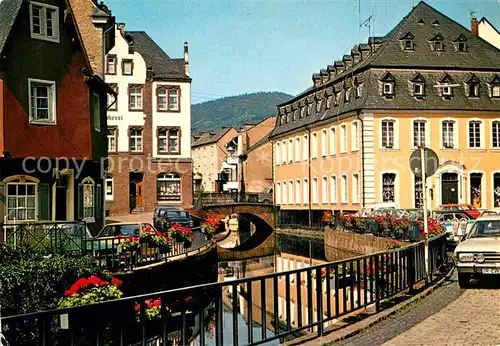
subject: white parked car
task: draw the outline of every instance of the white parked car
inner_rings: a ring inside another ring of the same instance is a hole
[[[455,249],[454,254],[455,263],[458,271],[459,283],[460,287],[465,288],[470,285],[470,279],[479,277],[496,275],[500,279],[500,215],[488,215],[476,219],[471,229]]]

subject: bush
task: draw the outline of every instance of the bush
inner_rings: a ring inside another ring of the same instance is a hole
[[[0,249],[0,302],[2,310],[2,316],[14,315],[56,308],[60,297],[64,295],[65,289],[82,276],[95,275],[102,275],[101,271],[95,260],[90,257],[80,254],[50,253],[46,251],[27,248],[14,248],[2,245]]]

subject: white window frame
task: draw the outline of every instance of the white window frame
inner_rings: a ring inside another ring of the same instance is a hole
[[[302,201],[301,194],[302,196],[301,184],[302,186],[301,181],[300,179],[296,179],[295,186],[295,204],[297,205],[301,204],[301,199]]]
[[[28,87],[29,109],[30,124],[48,125],[57,125],[56,109],[57,111],[56,94],[57,90],[55,81],[44,80],[40,79],[28,78]],[[48,91],[48,115],[49,119],[39,119],[35,116],[37,112],[36,105],[36,99],[33,105],[32,85],[35,86],[40,86],[47,87]]]
[[[344,123],[343,122],[340,126],[340,153],[346,153],[347,151],[347,125]]]
[[[317,158],[318,150],[318,137],[317,132],[312,132],[311,137],[311,159],[315,159]]]
[[[352,203],[354,204],[358,204],[359,202],[359,173],[353,173],[352,176]]]
[[[293,180],[289,180],[288,185],[288,201],[290,205],[293,205],[295,203],[294,200],[295,195],[294,188],[294,182]]]
[[[318,197],[319,192],[318,187],[319,189],[319,182],[317,177],[315,177],[313,178],[312,189],[312,204],[319,204],[319,195]]]
[[[380,120],[380,136],[379,145],[380,149],[387,150],[398,150],[399,148],[399,124],[398,119],[390,117],[386,117],[381,119]],[[384,146],[383,139],[384,125],[383,127],[384,122],[393,122],[393,144],[392,148]]]
[[[169,87],[167,97],[168,95],[168,110],[171,111],[179,111],[180,107],[180,103],[179,90],[178,88],[170,88]],[[171,95],[172,91],[175,91],[175,95]],[[171,102],[174,98],[175,100],[175,102]]]
[[[87,176],[81,183],[82,187],[82,198],[81,202],[83,203],[82,208],[83,215],[83,219],[89,222],[94,222],[95,218],[96,195],[96,185],[93,179]],[[91,190],[92,195],[90,199],[86,199],[85,192],[85,186],[91,186]]]
[[[484,121],[481,119],[477,118],[467,119],[467,129],[466,127],[467,135],[467,149],[472,150],[484,150],[485,148],[485,128]],[[479,122],[480,138],[479,137],[480,143],[479,147],[471,147],[470,144],[470,124],[474,122]]]
[[[348,177],[346,173],[342,173],[344,174],[341,174],[341,203],[343,204],[347,204],[349,203],[348,194]]]
[[[490,122],[491,140],[491,144],[490,142],[491,148],[491,149],[495,150],[499,150],[500,148],[500,119],[492,119]],[[496,123],[498,127],[497,134],[497,146],[494,146],[494,140],[493,142],[494,137],[493,132],[493,127]]]
[[[160,153],[167,153],[168,151],[168,144],[169,134],[167,129],[159,129],[161,130],[157,130],[157,152]],[[161,141],[164,141],[165,145],[163,150],[160,150],[160,145]],[[164,134],[162,133],[164,130]]]
[[[157,202],[178,203],[182,201],[182,178],[180,174],[173,172],[168,173],[161,173],[156,176],[156,193],[155,197]],[[160,186],[160,182],[173,182],[174,184],[179,186],[179,193],[177,194],[173,193],[169,193],[168,188],[170,187],[165,184],[165,186]],[[161,196],[163,198],[158,198]]]
[[[143,134],[144,130],[142,129],[130,129],[129,140],[129,151],[132,152],[143,152]],[[132,150],[132,146],[131,144],[133,140],[135,143],[135,148],[136,149]],[[140,135],[134,134],[133,135],[132,131],[140,131]],[[140,143],[140,150],[137,148],[139,147],[138,143]]]
[[[351,151],[354,152],[359,150],[359,123],[358,121],[354,121],[352,122],[351,123]]]
[[[168,93],[166,88],[161,87],[157,88],[156,96],[157,100],[156,99],[158,111],[159,110],[162,111],[167,111],[168,109]],[[160,102],[160,99],[162,99],[162,102]]]
[[[30,30],[31,38],[41,40],[57,43],[61,42],[60,41],[59,16],[59,8],[56,6],[48,5],[48,4],[30,1],[29,6],[30,26]],[[40,7],[40,29],[41,33],[34,33],[33,16],[33,6]],[[52,23],[52,28],[53,32],[52,36],[48,36],[47,31],[47,10],[52,10],[54,15],[51,19]]]
[[[281,162],[282,164],[286,164],[287,162],[287,144],[285,140],[282,141],[281,152]]]
[[[105,179],[105,187],[104,191],[105,195],[105,200],[108,201],[113,201],[114,199],[114,181],[113,176],[109,175],[107,175]],[[111,187],[111,193],[108,193],[108,183],[110,183]]]
[[[39,217],[38,212],[38,182],[30,180],[23,181],[19,181],[7,182],[5,185],[5,193],[6,197],[5,202],[5,218],[6,222],[22,222],[37,221]],[[26,186],[26,190],[30,186],[34,186],[34,207],[28,207],[28,196],[33,196],[27,194],[23,195],[19,195],[19,189],[18,191],[20,185]],[[27,217],[28,214],[27,209],[34,209],[34,218],[29,220]],[[19,210],[25,210],[25,219],[21,220],[17,217]],[[9,187],[14,185],[16,186],[16,195],[9,195]],[[9,199],[14,198],[16,202],[16,207],[9,207]],[[20,199],[24,199],[24,206],[19,208],[19,203]],[[10,218],[10,210],[12,210],[16,213],[14,218]]]
[[[328,156],[328,152],[327,135],[327,130],[328,129],[324,128],[321,133],[321,153],[322,157],[326,157]]]
[[[426,147],[430,147],[430,121],[427,120],[429,119],[421,118],[413,118],[411,121],[411,136],[412,134],[411,141],[411,148],[415,148],[414,144],[415,140],[415,122],[419,121],[423,121],[425,123],[424,136],[424,143]]]
[[[108,145],[108,152],[117,152],[117,129],[115,128],[110,128],[108,127],[107,141]],[[112,134],[109,134],[109,132],[112,132]]]
[[[276,182],[276,194],[275,192],[276,198],[276,205],[281,205],[282,192],[281,189],[281,184],[278,180],[278,182]]]
[[[288,145],[287,149],[288,151],[287,155],[288,161],[289,163],[293,163],[294,159],[294,151],[293,153],[294,146],[293,139],[291,138],[289,139],[288,140]]]
[[[309,158],[309,137],[306,133],[303,138],[302,156],[303,161],[307,161]]]
[[[336,177],[335,175],[331,175],[330,180],[330,203],[332,204],[336,204],[338,200],[337,197],[337,184]]]
[[[304,178],[303,183],[303,204],[308,204],[310,203],[309,192],[309,182],[307,178]]]
[[[322,204],[327,204],[329,203],[328,188],[328,178],[327,176],[323,176],[322,179],[322,195],[321,193]]]
[[[333,126],[331,128],[330,126],[329,143],[329,147],[330,155],[332,156],[336,155],[336,128],[337,127]]]
[[[106,68],[106,74],[115,75],[116,75],[117,71],[117,60],[118,60],[116,55],[111,55],[113,56],[106,56],[106,65],[105,70]],[[111,65],[110,63],[111,59],[113,63]],[[110,66],[112,66],[112,71],[110,70]]]
[[[285,181],[283,182],[282,183],[282,205],[287,205],[288,203],[288,197],[287,199],[288,189],[287,182]]]
[[[443,85],[441,88],[442,92],[442,96],[452,96],[453,94],[453,90],[451,86],[449,85]]]
[[[394,83],[392,82],[384,82],[382,92],[383,90],[383,95],[393,95],[394,87]],[[387,86],[387,90],[386,88]]]
[[[141,86],[132,86],[134,87],[129,87],[129,97],[128,101],[129,109],[134,110],[143,110],[144,102],[143,93],[143,89],[145,89]],[[135,100],[134,104],[132,104],[132,96],[134,96]],[[137,89],[139,89],[140,93],[136,92]],[[131,91],[134,89],[134,92]]]
[[[459,149],[458,128],[458,123],[457,119],[453,118],[445,118],[440,120],[440,148],[443,149],[450,149],[454,150],[454,149],[458,150]],[[443,124],[445,123],[449,123],[450,121],[453,125],[452,129],[453,133],[453,146],[452,148],[448,148],[444,146],[444,139]]]
[[[295,137],[295,151],[294,153],[296,163],[301,161],[301,141],[299,136]]]
[[[500,85],[495,85],[497,84],[493,85],[492,84],[491,91],[492,98],[500,98]]]
[[[425,92],[425,84],[421,82],[416,82],[414,83],[413,84],[413,96],[424,96]],[[420,89],[417,93],[417,87],[421,88]]]
[[[275,165],[280,165],[281,163],[281,151],[280,142],[276,142],[275,145],[275,161],[274,159]]]

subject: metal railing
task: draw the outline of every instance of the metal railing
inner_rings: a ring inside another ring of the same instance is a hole
[[[213,241],[207,240],[198,227],[192,231],[195,238],[192,242],[175,242],[167,247],[162,247],[152,243],[140,243],[138,247],[128,248],[123,248],[124,240],[119,238],[90,239],[86,240],[86,252],[97,260],[101,268],[107,269],[113,271],[119,271],[132,270],[138,267],[141,267],[165,261],[167,259],[198,251],[208,246]]]
[[[416,224],[404,229],[400,228],[393,229],[383,226],[375,220],[369,217],[356,217],[349,223],[343,222],[342,219],[336,216],[330,226],[340,230],[350,231],[363,234],[368,233],[381,237],[396,239],[404,241],[412,241],[412,242],[421,240],[420,229]]]
[[[370,307],[379,311],[384,300],[413,287],[418,282],[426,279],[424,242],[397,249],[273,274],[176,289],[74,308],[56,310],[2,318],[3,331],[8,341],[13,342],[24,335],[23,330],[27,325],[31,342],[23,344],[56,344],[72,345],[79,344],[98,345],[108,342],[124,345],[140,344],[145,346],[152,336],[160,345],[168,345],[174,334],[181,346],[192,342],[205,346],[211,336],[215,339],[210,344],[223,345],[258,345],[274,340],[292,338],[302,335],[323,335],[326,328],[335,323],[338,318]],[[436,273],[446,262],[445,236],[441,236],[430,240],[429,253],[431,275]],[[149,319],[148,299],[159,299],[161,303],[158,318]],[[207,330],[207,326],[211,328],[212,336]]]
[[[247,193],[243,194],[237,193],[206,193],[199,196],[199,198],[201,205],[219,205],[241,203],[269,204],[269,205],[273,204],[273,197],[272,193]]]
[[[82,252],[86,251],[86,240],[92,237],[87,227],[85,222],[57,222],[30,223],[8,224],[4,224],[1,230],[2,233],[0,238],[3,243],[12,246],[26,246],[42,250],[55,250],[67,252],[77,251]]]

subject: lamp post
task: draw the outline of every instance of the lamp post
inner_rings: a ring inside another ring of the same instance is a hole
[[[422,176],[423,200],[423,210],[424,232],[425,237],[424,240],[424,253],[425,263],[426,283],[429,279],[429,263],[428,238],[429,240],[428,233],[428,227],[427,204],[427,183],[426,185],[427,176],[425,152],[425,146],[422,144],[420,147],[420,152]]]

